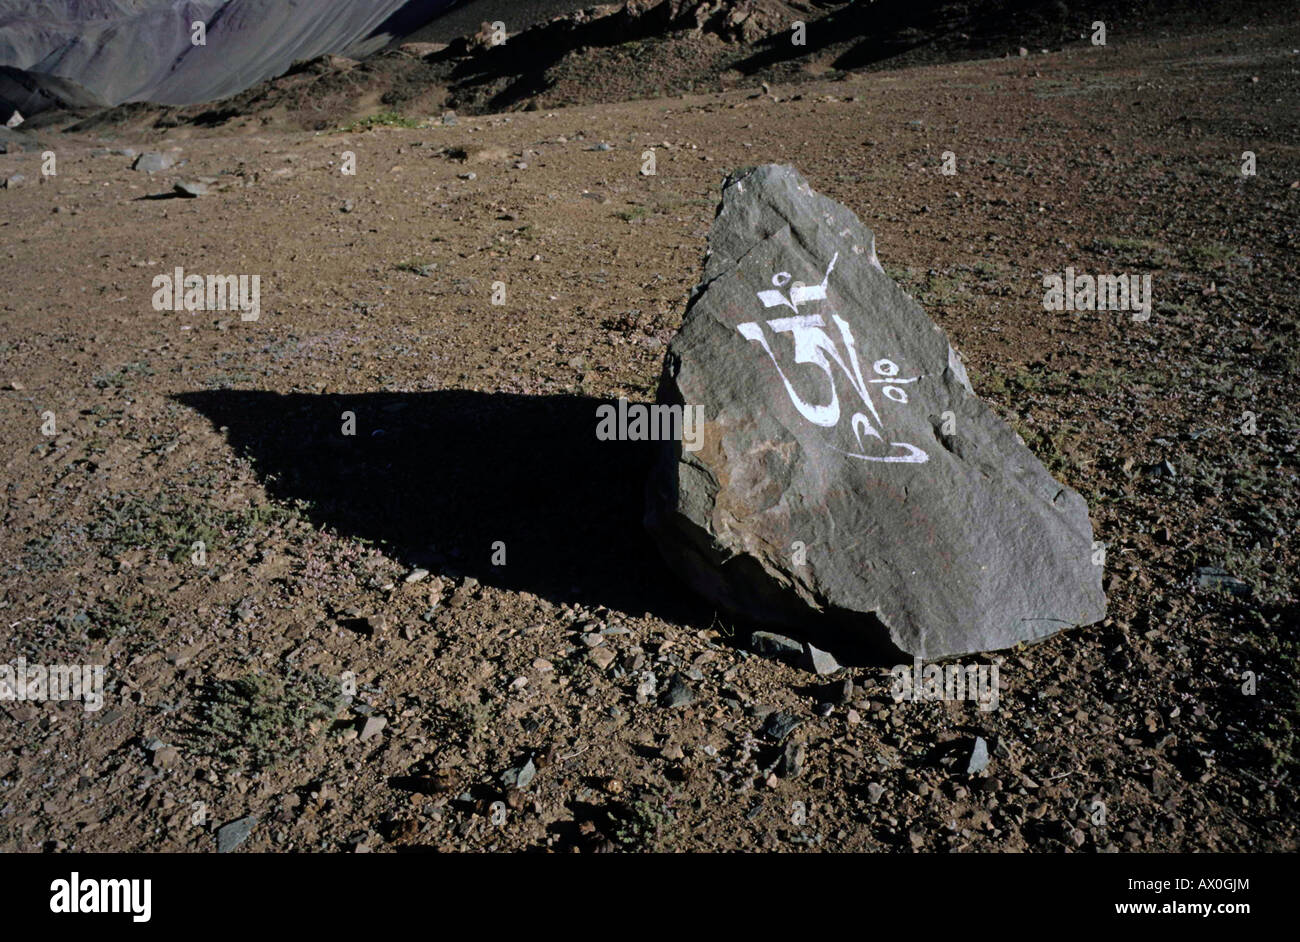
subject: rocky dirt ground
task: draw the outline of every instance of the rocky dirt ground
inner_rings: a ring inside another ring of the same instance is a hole
[[[41,175],[39,151],[0,154],[0,177],[26,177],[0,193],[0,433],[5,444],[2,618],[7,661],[106,665],[106,704],[96,713],[77,703],[0,703],[0,849],[94,851],[240,851],[591,850],[1079,851],[1296,849],[1297,563],[1297,202],[1300,198],[1300,27],[1267,23],[1134,38],[1112,24],[1110,45],[774,86],[391,127],[379,121],[316,133],[271,128],[235,135],[195,127],[89,136],[38,132],[57,156],[57,175]],[[594,438],[598,403],[653,398],[663,353],[696,279],[721,180],[730,168],[768,161],[795,163],[818,190],[851,206],[876,232],[879,257],[962,351],[976,390],[1010,420],[1054,473],[1086,496],[1107,556],[1107,621],[1000,655],[1001,705],[893,702],[888,665],[853,665],[826,677],[753,653],[748,630],[689,597],[658,561],[639,528],[647,450]],[[1065,270],[1151,274],[1154,314],[1043,311],[1042,275]],[[154,311],[152,278],[178,266],[191,273],[260,274],[262,313]],[[152,176],[132,169],[124,148],[175,150],[176,166]],[[179,180],[207,181],[205,196],[167,198]],[[987,768],[967,772],[976,736],[990,744]],[[1242,176],[1245,150],[1257,154],[1257,175]],[[955,153],[957,174],[940,173],[943,151]]]

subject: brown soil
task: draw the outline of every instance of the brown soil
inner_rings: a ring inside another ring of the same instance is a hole
[[[0,155],[0,177],[22,172],[28,183],[3,192],[0,337],[5,353],[0,425],[7,447],[3,530],[5,659],[107,666],[105,709],[87,714],[78,703],[0,703],[0,849],[210,851],[218,824],[258,815],[245,849],[1296,850],[1297,456],[1296,218],[1300,169],[1294,24],[1266,24],[1082,45],[1058,53],[930,66],[751,90],[460,119],[455,125],[337,132],[172,130],[184,164],[150,179],[88,137],[54,135],[58,176],[42,177],[37,152]],[[722,175],[733,167],[787,161],[875,228],[879,256],[963,352],[975,384],[1059,477],[1085,494],[1107,552],[1109,619],[1000,656],[1004,693],[996,712],[965,703],[894,704],[887,666],[860,665],[827,679],[748,652],[748,632],[683,592],[650,550],[639,526],[646,451],[594,438],[598,402],[653,397],[663,351],[695,282]],[[1147,324],[1122,313],[1044,313],[1042,275],[1065,270],[1151,273],[1156,307]],[[261,274],[262,316],[154,311],[152,278],[179,265],[191,273]],[[792,712],[806,757],[800,774],[771,774],[783,748],[762,733],[773,709]],[[664,688],[678,674],[697,694],[686,707],[637,701],[645,670]],[[1248,585],[1247,595],[1196,586],[1197,566],[1219,564]],[[194,177],[214,181],[201,199],[144,199]],[[964,759],[976,734],[991,743],[989,769],[968,777]],[[522,789],[502,776],[531,760],[537,776]],[[1241,176],[1242,151],[1258,154],[1258,176]],[[339,173],[343,151],[356,153],[357,175]],[[655,150],[657,175],[640,174],[644,151]],[[344,412],[356,413],[357,435],[340,435]],[[938,172],[950,149],[958,175]]]

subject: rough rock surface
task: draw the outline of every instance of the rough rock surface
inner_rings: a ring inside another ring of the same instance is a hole
[[[934,658],[1000,649],[1102,619],[1106,604],[1085,500],[1055,480],[1012,429],[974,394],[960,360],[940,329],[882,270],[874,252],[874,236],[849,209],[815,193],[792,167],[768,165],[729,177],[711,232],[705,274],[666,357],[659,400],[704,407],[704,443],[695,453],[669,442],[648,483],[647,525],[671,566],[714,603],[766,625],[798,626],[832,651],[856,647]]]

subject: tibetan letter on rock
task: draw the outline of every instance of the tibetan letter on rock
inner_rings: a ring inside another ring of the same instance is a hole
[[[1086,502],[1077,492],[1055,480],[1013,430],[973,393],[960,360],[937,325],[884,273],[875,255],[873,234],[845,207],[821,196],[791,167],[768,165],[729,177],[711,233],[704,276],[666,356],[659,401],[703,407],[703,445],[695,452],[667,443],[648,483],[647,525],[672,569],[716,605],[761,624],[795,628],[831,650],[852,649],[937,658],[1005,648],[1102,619],[1107,605]]]

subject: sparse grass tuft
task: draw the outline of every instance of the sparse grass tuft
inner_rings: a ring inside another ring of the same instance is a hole
[[[149,377],[155,375],[156,371],[146,362],[132,362],[98,375],[92,381],[94,386],[99,389],[128,387],[137,377]]]
[[[343,132],[364,131],[379,127],[395,127],[413,129],[421,128],[425,123],[418,119],[407,117],[395,112],[381,112],[350,123],[340,128]]]
[[[187,501],[174,496],[162,495],[149,499],[133,495],[123,495],[115,499],[104,499],[96,509],[96,518],[90,529],[90,539],[99,544],[102,554],[115,559],[136,548],[152,553],[162,553],[174,562],[180,562],[189,556],[196,541],[203,541],[209,554],[216,546],[258,538],[267,528],[289,521],[296,516],[296,511],[277,505],[259,505],[236,511],[221,511],[203,503]]]
[[[249,674],[239,679],[215,681],[207,685],[200,694],[197,719],[184,731],[185,748],[197,754],[211,756],[233,766],[255,770],[264,768],[282,759],[296,756],[338,711],[342,697],[337,686],[318,676],[304,674],[280,680],[257,674]]]
[[[614,837],[623,848],[632,851],[646,851],[653,852],[667,850],[671,842],[670,827],[674,819],[663,798],[654,792],[645,792],[639,797],[618,809],[614,817]]]

